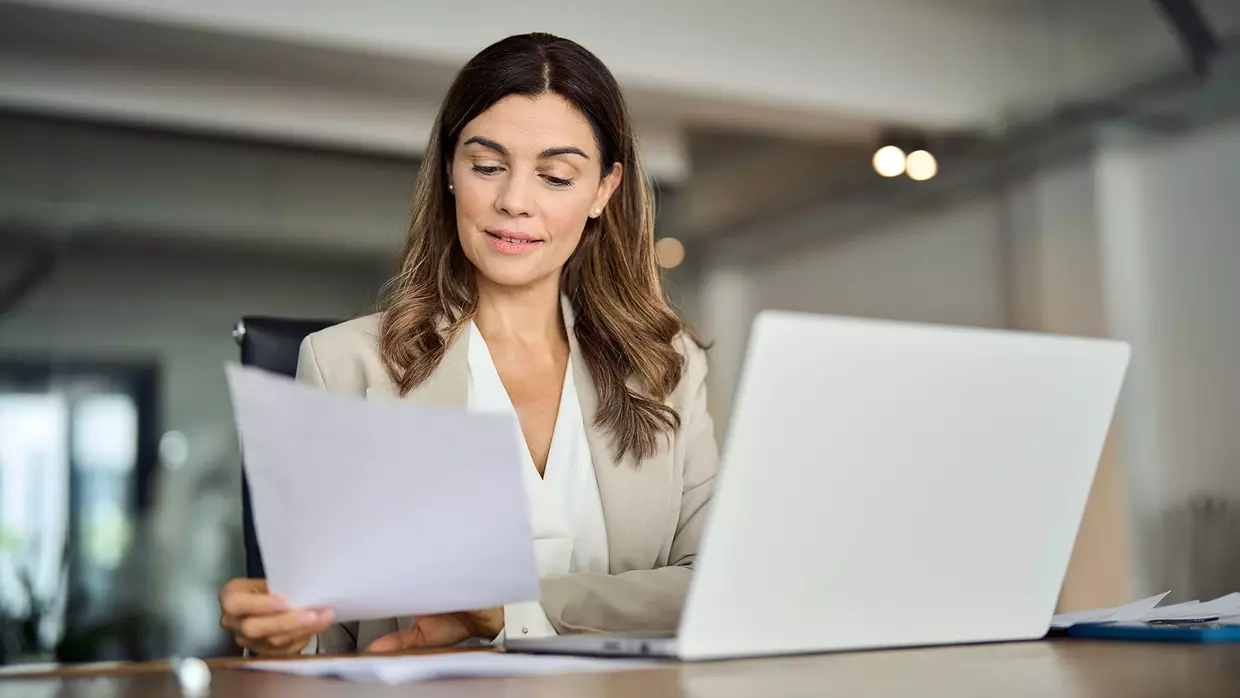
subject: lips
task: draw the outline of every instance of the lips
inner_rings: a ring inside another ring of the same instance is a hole
[[[523,233],[510,233],[506,231],[486,231],[489,236],[495,237],[512,243],[533,242],[540,241]]]
[[[533,249],[542,244],[542,240],[525,233],[510,231],[489,231],[485,231],[488,241],[499,251],[506,254],[519,254]]]

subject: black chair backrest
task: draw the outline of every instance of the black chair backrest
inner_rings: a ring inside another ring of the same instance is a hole
[[[335,324],[340,321],[291,319],[250,316],[241,319],[234,331],[234,337],[240,346],[242,364],[255,366],[259,368],[291,377],[295,376],[300,346],[307,335]],[[243,467],[242,475],[243,532],[246,561],[246,576],[252,578],[265,578],[265,572],[253,524],[248,484]]]

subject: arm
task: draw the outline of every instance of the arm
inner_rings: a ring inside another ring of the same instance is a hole
[[[689,340],[685,339],[687,406],[683,413],[680,438],[685,440],[683,475],[680,512],[666,567],[649,570],[637,570],[616,574],[573,574],[543,580],[541,586],[542,607],[555,630],[562,634],[588,632],[662,632],[675,630],[679,622],[708,513],[708,505],[712,495],[718,458],[712,421],[706,406],[706,354]]]
[[[1133,589],[1128,544],[1128,527],[1125,514],[1123,482],[1115,452],[1108,440],[1091,490],[1059,600],[1057,613],[1122,604],[1132,600]]]

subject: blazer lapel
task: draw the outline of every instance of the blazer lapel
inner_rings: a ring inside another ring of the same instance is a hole
[[[635,569],[649,569],[663,563],[675,523],[673,492],[673,460],[669,448],[660,448],[656,454],[638,464],[630,454],[618,462],[610,439],[605,431],[595,423],[598,410],[598,396],[593,379],[582,355],[573,330],[573,311],[569,299],[563,298],[562,305],[573,364],[573,374],[587,439],[596,475],[608,538],[610,572],[614,574]]]
[[[366,392],[367,398],[372,400],[397,399],[417,404],[462,407],[468,407],[468,333],[463,331],[448,349],[436,370],[422,383],[403,397],[399,396],[399,387],[393,382],[389,381],[368,387]],[[399,630],[406,631],[414,627],[414,619],[411,615],[395,618]]]

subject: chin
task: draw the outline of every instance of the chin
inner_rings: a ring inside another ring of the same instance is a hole
[[[548,274],[545,270],[531,268],[529,265],[509,262],[496,263],[492,259],[480,265],[475,265],[478,273],[494,284],[511,287],[525,287],[534,285],[547,278]]]

